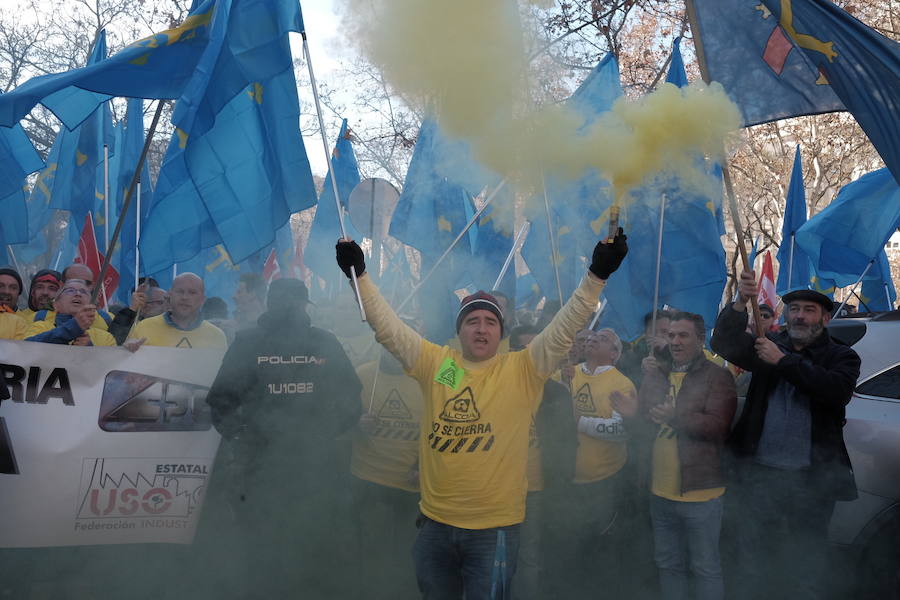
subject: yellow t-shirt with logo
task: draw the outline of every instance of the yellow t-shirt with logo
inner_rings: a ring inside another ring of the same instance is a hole
[[[464,361],[460,351],[423,341],[418,361],[409,373],[419,382],[423,392],[424,407],[419,454],[420,458],[421,512],[434,520],[465,529],[481,529],[512,525],[523,522],[525,509],[527,451],[532,418],[542,395],[544,379],[537,371],[527,350],[498,355],[479,363]],[[454,387],[434,381],[448,358],[465,371]]]
[[[364,274],[357,282],[370,325],[376,333],[376,339],[406,366],[408,373],[418,381],[423,393],[423,409],[419,455],[421,513],[436,521],[464,529],[486,529],[522,523],[525,516],[527,450],[532,419],[542,395],[544,383],[569,350],[576,334],[589,321],[605,282],[588,274],[549,325],[531,341],[525,350],[497,355],[485,361],[474,363],[463,360],[461,352],[428,342],[400,320],[381,296],[368,275]],[[456,368],[447,368],[452,360]]]
[[[135,326],[130,337],[133,339],[146,338],[145,345],[184,348],[227,348],[226,336],[222,330],[205,320],[192,330],[182,330],[172,326],[165,322],[165,313],[141,321]]]
[[[615,391],[627,396],[635,396],[636,392],[633,383],[615,367],[595,375],[585,374],[580,365],[575,367],[575,372],[572,383],[573,407],[576,418],[581,416],[590,417],[611,418],[613,411],[611,396]],[[602,480],[618,472],[625,464],[627,457],[627,445],[623,442],[598,439],[579,432],[574,481],[576,483],[587,483]]]
[[[361,396],[363,413],[373,412],[377,419],[375,429],[369,434],[358,432],[354,435],[352,443],[351,472],[356,477],[381,485],[418,493],[419,488],[409,480],[410,472],[417,464],[422,410],[422,393],[417,382],[405,374],[393,374],[379,371],[375,385],[374,403],[372,399],[372,387],[379,364],[375,361],[360,366],[356,371],[363,385]]]
[[[652,456],[652,485],[651,490],[653,494],[673,501],[696,502],[704,502],[721,496],[725,491],[725,487],[721,487],[687,491],[682,494],[681,483],[681,474],[677,443],[677,432],[666,424],[662,424],[659,430],[654,444]],[[671,372],[669,376],[670,388],[668,401],[672,401],[676,398],[685,377],[686,372]]]

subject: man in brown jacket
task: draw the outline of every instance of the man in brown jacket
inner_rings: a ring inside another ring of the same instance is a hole
[[[719,548],[725,482],[722,467],[722,451],[736,407],[735,383],[729,371],[712,363],[704,355],[705,326],[701,315],[681,312],[673,314],[668,336],[671,361],[649,356],[642,363],[644,377],[639,396],[642,412],[659,427],[652,453],[651,510],[655,547],[655,556],[663,598],[687,598],[689,574],[693,575],[696,597],[702,600],[722,599],[724,594]]]

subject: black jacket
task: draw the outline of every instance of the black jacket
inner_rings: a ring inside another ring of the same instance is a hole
[[[248,448],[286,451],[300,460],[303,456],[316,463],[316,455],[330,453],[327,448],[336,437],[357,424],[361,411],[360,395],[361,384],[341,345],[333,334],[311,326],[306,312],[295,310],[291,312],[269,311],[261,316],[257,326],[240,331],[225,356],[219,372],[208,395],[214,426],[227,439],[240,437]]]
[[[809,398],[811,415],[811,482],[823,496],[836,500],[850,500],[856,498],[856,488],[850,461],[843,438],[846,405],[850,402],[860,371],[860,358],[850,347],[830,337],[826,331],[800,352],[788,354],[775,365],[766,364],[758,358],[754,347],[755,337],[746,331],[748,316],[745,311],[736,311],[729,305],[719,315],[711,342],[712,349],[722,357],[753,374],[742,413],[727,443],[737,458],[752,458],[756,453],[764,424],[769,397],[779,382],[784,379]],[[793,348],[786,331],[767,336],[783,349]]]

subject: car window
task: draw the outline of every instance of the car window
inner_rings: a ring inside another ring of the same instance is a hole
[[[856,390],[858,394],[897,399],[900,399],[900,365],[897,365],[892,368],[874,377],[859,385]]]

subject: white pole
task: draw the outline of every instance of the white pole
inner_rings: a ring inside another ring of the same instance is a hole
[[[53,270],[58,270],[58,266],[61,259],[62,251],[63,250],[59,250],[56,257],[55,262],[54,260]]]
[[[529,225],[527,220],[521,227],[515,238],[512,246],[498,276],[495,281],[491,289],[493,290],[498,289],[510,266],[519,247],[523,237]]]
[[[606,298],[605,298],[599,303],[597,311],[594,316],[588,328],[589,330],[593,331],[599,319],[606,307],[608,302]]]
[[[21,270],[11,245],[7,244],[7,250],[13,264],[15,270],[21,274]]]
[[[656,263],[654,293],[651,330],[654,336],[656,335],[656,324],[658,308],[661,270],[661,258],[663,242],[663,237],[666,197],[664,193],[661,198],[658,235],[658,239]]]
[[[110,244],[109,227],[110,216],[109,211],[109,150],[108,145],[104,144],[103,152],[104,188],[104,253],[110,253],[109,242]]]
[[[885,283],[884,281],[883,285],[885,292],[887,304],[890,308],[887,310],[893,310],[893,304],[890,297],[889,287],[886,281]]]
[[[795,238],[794,233],[791,233],[790,239],[788,267],[787,288],[789,290],[793,289],[792,280],[792,272],[794,253],[795,242]]]
[[[542,174],[542,185],[549,240],[551,253],[551,259],[554,269],[555,278],[560,306],[564,304],[561,288],[561,284],[558,265],[559,257],[558,249],[555,242],[553,231],[553,225],[551,221],[551,215],[549,205],[549,201],[544,178]]]
[[[853,296],[856,292],[857,288],[863,280],[865,276],[869,271],[874,264],[875,260],[876,259],[872,259],[866,267],[861,275],[857,281],[853,286],[850,292],[849,296]],[[835,316],[839,315],[841,311],[847,302],[846,296],[835,312]]]
[[[484,203],[473,216],[431,268],[420,280],[414,287],[407,298],[394,310],[399,314],[402,309],[415,295],[422,286],[429,278],[467,232],[474,224],[491,203],[499,191],[503,188],[506,182],[504,178],[486,199]]]
[[[306,32],[301,32],[302,38],[304,55],[306,60],[310,77],[311,88],[313,93],[326,160],[329,167],[329,171],[341,233],[342,239],[347,240],[347,236],[343,218],[342,205],[331,159],[331,154],[323,120],[321,106],[312,64]],[[362,321],[366,321],[366,316],[357,283],[357,276],[355,268],[351,265],[350,274]]]
[[[135,236],[135,256],[134,279],[135,280],[134,289],[137,290],[139,283],[140,255],[139,246],[141,227],[141,195],[142,191],[140,178],[137,182],[136,194],[137,192],[136,203]]]

